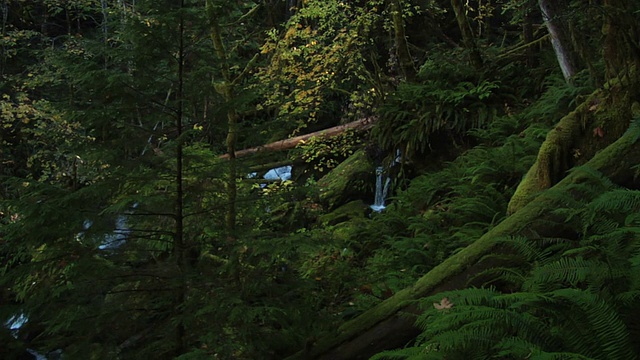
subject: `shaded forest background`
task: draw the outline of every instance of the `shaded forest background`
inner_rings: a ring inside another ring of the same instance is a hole
[[[630,0],[380,0],[358,1],[310,0],[2,0],[0,51],[0,316],[0,358],[30,360],[35,352],[72,359],[563,359],[635,359],[639,353],[640,258],[639,125],[640,4]],[[307,139],[284,151],[240,151],[355,122],[363,126]],[[390,194],[383,212],[372,211],[378,166],[390,180]],[[266,171],[284,165],[294,166],[290,180],[263,180]]]

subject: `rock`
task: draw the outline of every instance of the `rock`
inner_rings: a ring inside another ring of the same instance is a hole
[[[365,211],[369,207],[361,200],[356,200],[348,203],[339,207],[331,212],[320,216],[318,220],[323,226],[328,225],[336,225],[353,219],[364,218]]]
[[[375,183],[375,166],[366,154],[364,150],[360,149],[328,173],[318,181],[319,193],[319,200],[330,209],[334,209],[351,200],[359,199],[363,199],[363,195],[371,193],[371,189]]]

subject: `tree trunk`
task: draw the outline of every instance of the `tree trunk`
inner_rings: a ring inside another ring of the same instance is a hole
[[[472,65],[478,69],[482,67],[483,62],[482,57],[477,46],[474,35],[463,4],[460,0],[451,0],[451,5],[455,14],[465,48],[470,52],[470,58]]]
[[[408,43],[406,37],[403,15],[402,14],[402,7],[399,0],[390,0],[390,6],[392,18],[394,26],[394,33],[396,54],[398,58],[398,63],[403,77],[408,81],[414,81],[417,72],[412,58],[409,51]]]
[[[185,26],[182,14],[179,21],[178,75],[178,80],[176,98],[177,98],[176,127],[177,132],[176,139],[177,143],[176,152],[176,165],[175,182],[176,186],[175,203],[175,222],[173,251],[178,271],[178,283],[175,289],[174,305],[173,308],[176,313],[176,343],[174,352],[176,357],[182,355],[187,351],[186,334],[186,330],[184,322],[182,309],[185,301],[187,288],[186,283],[186,258],[185,254],[186,248],[184,234],[184,211],[183,166],[183,146],[181,136],[183,132],[184,102],[184,34]],[[184,0],[180,1],[180,10],[185,9]]]
[[[238,115],[234,106],[228,106],[227,119],[228,131],[226,139],[226,144],[229,163],[229,173],[226,185],[226,191],[228,199],[227,210],[225,216],[225,222],[227,237],[232,240],[235,235],[236,213],[237,183],[236,185],[237,173],[236,154],[235,147],[237,139],[237,129]],[[221,63],[222,71],[223,81],[214,85],[218,93],[223,96],[224,100],[228,103],[234,99],[234,82],[231,76],[228,58],[223,42],[214,5],[211,0],[206,0],[206,8],[211,27],[210,34],[216,54]]]
[[[558,10],[559,5],[557,0],[551,0],[555,2],[554,4],[549,0],[539,0],[539,6],[547,28],[551,36],[551,42],[563,75],[566,81],[570,82],[577,72],[576,66],[575,57],[571,49],[571,43],[569,30],[564,28],[561,21],[558,18],[561,11]]]
[[[543,236],[551,236],[559,230],[550,228],[550,210],[565,206],[561,199],[553,193],[561,192],[570,194],[568,188],[573,184],[584,181],[584,173],[576,170],[553,186],[554,191],[544,192],[527,203],[517,212],[510,216],[466,248],[448,258],[425,275],[412,286],[403,290],[354,319],[342,325],[336,332],[322,339],[313,346],[290,356],[288,360],[330,359],[334,360],[357,359],[366,359],[380,351],[404,346],[411,341],[419,331],[414,328],[412,315],[420,311],[414,303],[420,299],[443,291],[467,287],[473,276],[486,269],[503,265],[482,258],[486,255],[501,252],[496,239],[521,234],[539,234]],[[594,156],[585,165],[604,174],[619,184],[632,184],[636,176],[633,167],[640,161],[640,128],[634,123],[631,128],[620,138]],[[618,120],[629,122],[630,118]],[[635,108],[640,109],[640,105],[635,104]],[[568,118],[576,115],[569,114]]]
[[[603,33],[605,36],[603,47],[603,56],[606,68],[606,80],[612,79],[621,75],[629,77],[631,65],[635,65],[636,69],[640,66],[640,34],[638,30],[637,22],[634,18],[631,7],[628,0],[604,0],[605,17],[603,28]],[[640,76],[637,70],[635,76]]]
[[[236,158],[263,152],[274,151],[279,151],[291,149],[303,142],[313,137],[323,138],[337,136],[350,129],[359,130],[366,130],[372,127],[376,119],[373,117],[367,117],[353,122],[322,130],[299,136],[274,142],[264,145],[237,151],[235,153]],[[231,158],[229,153],[219,156],[223,159],[229,159]]]
[[[527,44],[533,43],[534,39],[533,20],[533,14],[532,14],[534,6],[532,2],[530,1],[524,5],[524,8],[523,35],[524,43]],[[529,68],[534,68],[538,66],[537,56],[536,52],[536,48],[527,45],[526,50],[526,63]]]

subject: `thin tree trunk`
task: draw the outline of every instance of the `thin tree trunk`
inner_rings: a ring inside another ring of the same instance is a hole
[[[176,95],[178,103],[176,117],[177,142],[176,155],[176,168],[175,179],[176,183],[175,216],[174,253],[176,264],[178,271],[178,285],[176,289],[174,309],[177,313],[176,332],[176,340],[175,355],[179,356],[186,352],[187,347],[186,342],[186,331],[184,323],[182,310],[184,302],[186,298],[186,257],[185,253],[186,249],[184,235],[184,215],[183,162],[183,147],[182,140],[184,103],[183,105],[184,89],[184,19],[182,14],[180,15],[179,32],[178,67],[178,86]],[[181,0],[180,9],[184,9],[184,0]]]
[[[102,22],[101,27],[103,35],[103,40],[105,44],[107,43],[108,39],[108,5],[107,0],[101,0],[101,1]]]
[[[472,28],[465,11],[464,4],[459,0],[451,0],[451,5],[454,11],[459,28],[461,32],[462,39],[466,49],[470,52],[470,59],[473,66],[477,68],[482,68],[483,60],[476,43]]]
[[[534,41],[533,20],[533,14],[532,14],[534,6],[531,1],[524,5],[525,6],[524,10],[523,33],[523,37],[525,44],[529,44]],[[535,48],[531,46],[527,46],[526,51],[526,60],[528,68],[534,68],[538,66]]]
[[[406,37],[404,20],[402,14],[402,7],[399,0],[390,0],[390,5],[394,28],[394,33],[396,53],[400,69],[403,76],[407,81],[411,81],[415,80],[416,74],[416,69],[413,60],[409,51],[408,43]]]
[[[551,3],[551,0],[539,0],[539,4],[545,24],[551,36],[551,42],[563,75],[566,81],[570,82],[577,72],[573,53],[572,53],[570,43],[571,45],[568,29],[563,29],[561,23],[558,19],[559,11],[557,11],[558,3]]]
[[[226,139],[227,154],[229,161],[229,174],[227,180],[226,188],[228,203],[225,218],[225,224],[227,236],[230,240],[234,238],[236,225],[237,174],[236,151],[238,114],[233,106],[229,106],[227,114],[227,121],[228,131]],[[216,54],[221,63],[222,71],[223,81],[215,84],[216,91],[221,94],[226,102],[231,102],[234,98],[234,82],[231,76],[226,50],[224,46],[219,26],[218,19],[212,0],[206,0],[206,7],[211,29],[211,36]]]

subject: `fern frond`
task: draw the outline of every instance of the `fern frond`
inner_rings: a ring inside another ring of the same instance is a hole
[[[500,357],[515,358],[529,358],[532,353],[541,351],[540,347],[537,345],[519,337],[515,337],[507,337],[503,339],[495,345],[496,352],[496,356]]]
[[[540,351],[542,352],[536,352],[532,353],[529,359],[534,360],[600,360],[592,357],[584,356],[585,355],[569,352],[546,352]]]
[[[640,289],[637,289],[633,290],[620,293],[615,296],[615,302],[623,305],[626,306],[632,305],[640,300]]]
[[[566,337],[569,347],[578,353],[603,359],[637,359],[631,344],[626,326],[621,320],[616,310],[596,295],[576,289],[560,289],[549,294],[552,298],[564,304],[557,314],[571,322],[573,329],[566,327],[567,332]]]
[[[636,190],[620,189],[609,191],[602,194],[589,204],[589,208],[594,212],[602,212],[609,213],[613,212],[620,213],[630,213],[640,211],[640,191]]]
[[[482,279],[489,278],[481,285],[486,286],[490,286],[498,282],[509,284],[515,288],[520,288],[527,277],[523,273],[514,268],[504,267],[494,267],[478,273],[469,280],[470,283],[477,283],[477,278]],[[508,258],[500,261],[504,262],[510,260],[514,260],[514,256],[508,256]],[[481,262],[491,257],[483,257],[480,261]]]
[[[409,348],[386,351],[377,354],[370,358],[370,360],[421,360],[430,359],[434,360],[444,358],[441,356],[437,356],[438,352],[432,349],[431,350],[427,347],[409,347]]]
[[[589,183],[598,186],[601,191],[610,190],[619,187],[614,183],[606,176],[601,172],[589,166],[584,165],[576,167],[570,170],[570,173],[579,175],[575,181],[579,184]]]
[[[580,283],[584,283],[592,276],[606,269],[606,265],[594,260],[587,260],[581,257],[571,258],[566,257],[558,260],[541,266],[536,268],[532,271],[531,276],[523,285],[523,289],[534,292],[540,292],[567,285],[577,286]]]
[[[512,236],[510,237],[503,237],[496,239],[496,243],[506,245],[510,249],[514,251],[526,259],[530,261],[537,260],[541,260],[543,257],[543,253],[536,242],[531,241],[527,238],[522,236]]]

